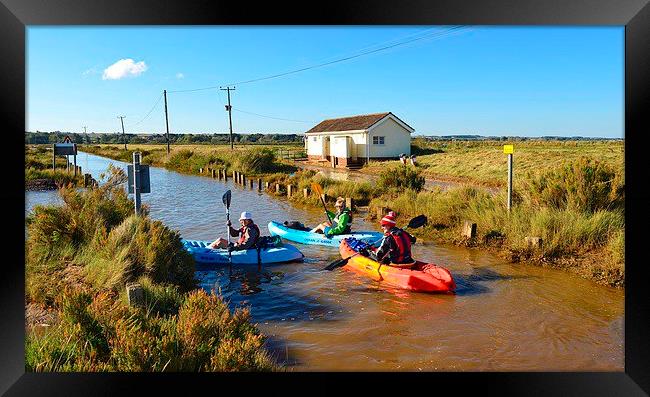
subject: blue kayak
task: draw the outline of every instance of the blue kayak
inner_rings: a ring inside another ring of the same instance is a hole
[[[328,238],[323,234],[290,228],[279,222],[271,221],[268,225],[268,229],[271,235],[276,235],[288,240],[304,244],[322,245],[336,247],[338,248],[342,240],[346,238],[354,238],[371,244],[376,242],[383,237],[383,233],[368,231],[361,231],[348,234],[336,235]]]
[[[182,242],[186,250],[192,254],[196,262],[212,264],[229,264],[228,253],[227,249],[216,249],[208,248],[210,241],[187,240],[183,239]],[[262,264],[270,264],[297,261],[303,260],[304,256],[296,247],[289,244],[283,244],[280,246],[260,249],[259,256]],[[238,250],[232,251],[231,255],[233,264],[258,264],[258,249],[250,249],[248,250]]]

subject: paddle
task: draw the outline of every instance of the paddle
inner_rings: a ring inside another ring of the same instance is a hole
[[[318,183],[314,182],[312,182],[311,186],[313,191],[317,193],[322,203],[327,217],[329,222],[332,223],[332,219],[331,219],[326,207],[325,200],[324,202],[323,195],[324,193],[322,188]]]
[[[409,229],[413,229],[418,228],[426,224],[427,220],[426,215],[420,215],[410,220],[408,224],[403,230]],[[346,265],[350,258],[360,254],[360,252],[357,252],[349,257],[335,261],[326,266],[323,270],[328,270],[330,271],[336,268],[341,267]],[[371,244],[372,246],[382,240],[377,240]]]
[[[227,190],[224,194],[222,198],[223,203],[226,207],[227,219],[228,222],[230,222],[229,217],[229,209],[231,201],[231,190]],[[232,266],[231,251],[232,250],[228,249],[228,255],[229,265]],[[230,245],[230,226],[228,226],[227,228],[228,244],[228,248]]]

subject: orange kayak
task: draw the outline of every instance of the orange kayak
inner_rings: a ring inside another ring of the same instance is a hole
[[[403,289],[421,292],[453,292],[456,287],[455,282],[450,272],[446,269],[431,263],[427,263],[416,260],[411,268],[402,268],[389,265],[380,265],[380,263],[362,255],[351,256],[358,252],[349,244],[348,239],[344,239],[341,243],[339,249],[341,256],[345,258],[351,257],[344,267],[354,271],[368,276],[375,280]]]

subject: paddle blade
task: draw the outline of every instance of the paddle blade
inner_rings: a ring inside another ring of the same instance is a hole
[[[350,258],[349,257],[347,258],[338,260],[331,263],[322,270],[328,270],[330,271],[335,269],[336,268],[341,267],[346,265]]]
[[[425,215],[420,215],[410,220],[407,226],[407,227],[411,229],[418,228],[426,224],[427,223],[427,219]]]
[[[224,194],[222,198],[223,204],[227,207],[225,208],[229,209],[231,201],[231,190],[227,190]]]
[[[319,197],[323,195],[323,190],[319,183],[313,182],[311,185],[313,191],[317,193],[319,196]]]

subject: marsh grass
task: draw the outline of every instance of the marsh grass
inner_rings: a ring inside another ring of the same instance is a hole
[[[122,185],[125,177],[123,171],[113,168],[104,184],[86,191],[64,186],[60,191],[64,204],[60,206],[36,206],[27,218],[26,265],[26,299],[29,304],[40,304],[54,311],[58,320],[46,329],[36,332],[34,326],[28,329],[26,341],[26,371],[248,371],[275,370],[276,366],[263,347],[264,338],[250,322],[249,311],[239,308],[232,313],[221,297],[196,289],[193,258],[182,246],[178,233],[149,218],[146,212],[139,216],[132,215],[133,203],[127,197]],[[144,305],[135,307],[128,305],[124,286],[129,281],[139,281],[144,291]]]
[[[227,172],[238,171],[250,176],[264,175],[272,173],[284,173],[295,172],[297,168],[286,161],[278,160],[272,147],[258,146],[240,146],[231,151],[229,147],[209,145],[188,145],[176,146],[170,154],[166,154],[166,149],[153,145],[130,145],[130,149],[126,151],[119,147],[110,145],[89,145],[83,147],[83,151],[131,163],[133,151],[141,151],[141,163],[163,167],[167,169],[187,174],[199,174],[202,168],[226,169]]]
[[[236,309],[232,314],[227,305],[220,297],[198,290],[182,295],[162,291],[158,286],[148,293],[171,298],[178,309],[173,313],[157,313],[125,305],[123,301],[105,293],[93,295],[83,292],[65,290],[61,300],[61,319],[55,326],[39,335],[29,333],[26,342],[26,370],[38,372],[63,371],[134,371],[138,372],[209,371],[265,371],[277,369],[272,359],[262,347],[264,339],[250,322],[249,312],[245,309]]]
[[[548,140],[466,141],[459,140],[429,141],[415,137],[412,142],[412,152],[417,155],[418,167],[426,178],[463,182],[494,187],[506,186],[507,180],[507,157],[503,152],[503,144],[513,144],[515,148],[514,159],[514,180],[515,186],[530,172],[534,173],[543,172],[560,168],[583,157],[606,164],[622,176],[624,167],[624,141],[554,141]],[[380,162],[372,162],[360,171],[377,175],[386,165],[399,164],[398,161]]]

